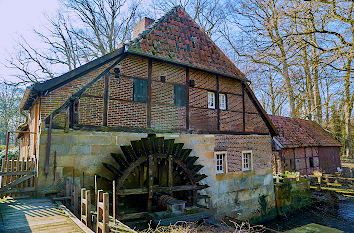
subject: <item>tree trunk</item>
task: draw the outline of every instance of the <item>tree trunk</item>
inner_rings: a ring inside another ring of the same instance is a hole
[[[312,50],[313,58],[312,67],[313,75],[314,99],[315,106],[314,110],[314,118],[317,123],[321,125],[322,123],[322,104],[320,92],[319,87],[319,74],[318,70],[319,64],[318,57],[316,51],[316,50],[313,46]]]
[[[345,82],[345,123],[346,143],[346,155],[349,157],[353,157],[352,145],[351,132],[351,114],[353,107],[353,99],[350,92],[350,81],[351,71],[352,55],[354,51],[354,46],[352,46],[349,54],[348,55],[346,67],[346,73],[344,78]]]
[[[289,74],[289,66],[286,60],[287,59],[283,59],[283,77],[285,82],[287,94],[288,95],[290,111],[290,115],[291,117],[295,117],[297,116],[295,108],[295,100],[294,93]]]
[[[308,119],[311,120],[312,120],[312,114],[314,109],[314,105],[313,86],[310,69],[308,62],[307,55],[306,47],[303,47],[303,54],[304,66],[304,70],[306,78],[306,89],[308,101]]]

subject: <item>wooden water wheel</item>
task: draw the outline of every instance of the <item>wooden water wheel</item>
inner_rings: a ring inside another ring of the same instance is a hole
[[[115,164],[102,163],[104,167],[109,170],[111,177],[106,179],[111,181],[116,180],[116,189],[118,200],[117,212],[121,217],[129,213],[158,211],[157,198],[160,195],[169,195],[175,198],[186,201],[189,206],[196,204],[198,196],[196,191],[209,187],[206,185],[200,185],[199,182],[207,176],[199,173],[203,166],[194,164],[199,157],[190,156],[192,149],[183,149],[184,143],[175,143],[174,139],[165,139],[162,137],[151,136],[137,141],[131,141],[131,145],[120,146],[123,154],[112,153],[111,156],[114,158]]]

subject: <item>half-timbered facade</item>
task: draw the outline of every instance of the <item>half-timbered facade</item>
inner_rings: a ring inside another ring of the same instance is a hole
[[[274,164],[273,168],[275,173],[283,173],[286,171],[298,172],[302,175],[309,175],[316,171],[320,170],[325,173],[335,173],[341,168],[340,153],[340,149],[341,145],[330,133],[325,131],[322,127],[315,122],[308,120],[278,116],[270,116],[280,135],[273,137],[273,158]]]
[[[181,7],[176,7],[155,21],[145,18],[134,28],[134,39],[113,52],[84,65],[59,77],[28,87],[20,109],[28,111],[29,116],[26,124],[20,127],[27,127],[29,133],[21,134],[20,156],[38,158],[39,184],[49,192],[59,188],[62,177],[77,177],[76,182],[80,183],[80,177],[106,174],[108,170],[116,172],[118,177],[126,177],[118,170],[138,160],[142,153],[147,156],[152,153],[166,154],[167,158],[172,154],[177,156],[184,164],[180,165],[188,175],[194,172],[203,174],[202,178],[191,178],[194,186],[189,188],[205,185],[199,192],[199,197],[208,197],[203,203],[220,215],[227,215],[243,218],[252,218],[260,215],[259,196],[266,195],[269,210],[274,207],[271,156],[271,136],[278,134],[271,121],[251,90],[247,79]],[[113,169],[109,164],[121,160],[109,156],[113,153],[124,153],[123,164]],[[154,194],[153,181],[145,183],[143,174],[140,182],[141,186],[148,185],[149,204]],[[182,185],[174,189],[172,179],[174,173],[169,170],[168,180],[169,192],[183,189]],[[156,180],[166,175],[146,166]],[[175,146],[170,150],[168,145],[172,140],[183,147]],[[148,149],[144,141],[148,140],[156,151]],[[164,190],[163,182],[159,180],[160,190]],[[121,185],[127,188],[129,184],[122,180]],[[139,170],[142,173],[146,172],[143,167]],[[203,202],[199,199],[193,204]]]

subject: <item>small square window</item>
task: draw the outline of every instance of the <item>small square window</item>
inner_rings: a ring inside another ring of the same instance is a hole
[[[219,109],[224,110],[226,110],[227,109],[227,105],[226,94],[219,94]]]
[[[226,158],[227,153],[225,152],[215,152],[214,155],[215,153],[216,169],[216,174],[228,173],[227,172],[227,156]]]
[[[245,171],[252,170],[252,151],[243,151],[242,154],[242,171]]]
[[[215,93],[213,92],[208,92],[208,108],[213,109],[215,109]]]

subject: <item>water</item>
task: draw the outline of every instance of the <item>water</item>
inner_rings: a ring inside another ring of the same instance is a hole
[[[284,231],[312,223],[316,223],[322,225],[341,230],[347,233],[354,233],[354,198],[350,199],[336,202],[337,203],[317,203],[309,208],[293,214],[289,216],[276,219],[263,225],[271,229],[279,231]]]

